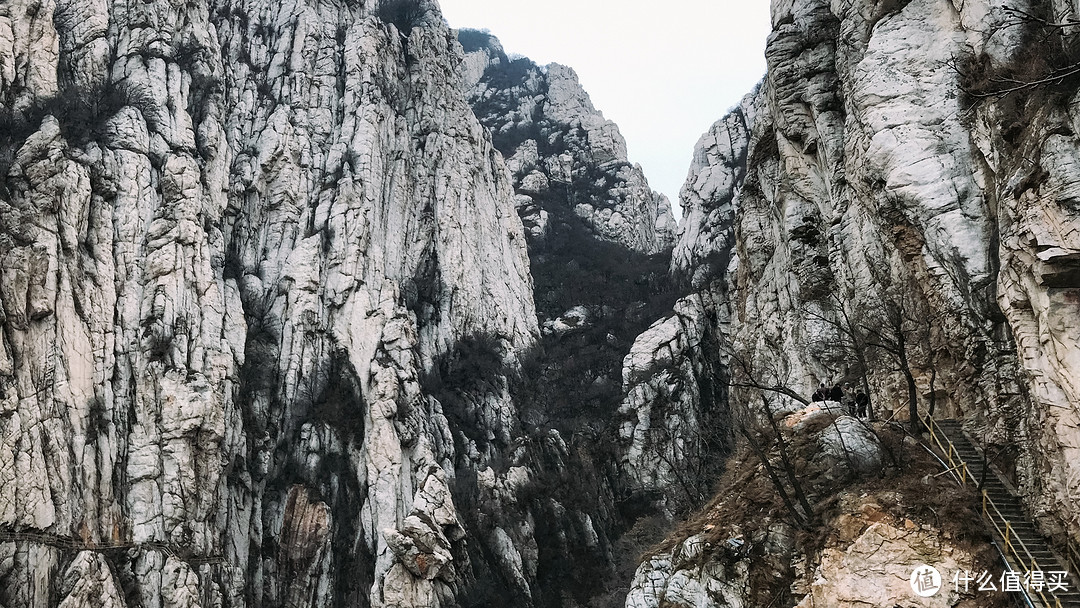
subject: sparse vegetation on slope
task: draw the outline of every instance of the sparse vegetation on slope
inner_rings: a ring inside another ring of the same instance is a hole
[[[652,549],[642,558],[679,551],[691,537],[706,548],[696,559],[700,565],[715,561],[731,570],[739,561],[748,565],[745,594],[749,606],[791,606],[797,604],[809,588],[812,575],[826,550],[844,551],[873,524],[882,523],[903,530],[923,530],[976,557],[971,569],[999,570],[997,558],[977,508],[980,502],[972,489],[960,487],[950,478],[941,474],[940,464],[896,424],[874,425],[885,449],[896,457],[876,475],[854,474],[836,459],[822,458],[820,435],[834,424],[835,415],[820,416],[796,431],[789,431],[790,457],[814,505],[815,517],[811,526],[800,525],[763,471],[763,464],[743,440],[728,464],[712,501]],[[979,607],[1010,606],[1003,594],[981,593]],[[776,464],[781,454],[774,447],[768,458]]]

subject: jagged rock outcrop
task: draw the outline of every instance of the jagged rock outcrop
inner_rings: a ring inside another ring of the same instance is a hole
[[[492,131],[494,144],[503,152],[514,177],[518,208],[528,235],[545,352],[565,369],[549,381],[562,389],[545,391],[544,401],[558,405],[543,414],[547,420],[562,419],[563,425],[605,429],[602,439],[580,449],[595,451],[615,442],[619,468],[616,483],[609,482],[612,493],[631,496],[620,501],[633,513],[625,518],[599,514],[594,519],[600,529],[633,524],[633,519],[654,511],[671,513],[705,500],[717,464],[730,447],[725,388],[716,353],[718,318],[725,314],[710,293],[675,302],[678,292],[667,273],[675,226],[667,200],[650,189],[641,168],[627,162],[626,145],[616,126],[595,109],[572,69],[556,64],[540,67],[526,58],[508,57],[495,37],[475,30],[461,30],[458,35],[466,51],[465,70],[472,105],[480,121]],[[562,404],[580,400],[572,413]]]
[[[976,569],[976,560],[969,550],[931,526],[917,526],[910,520],[898,520],[883,513],[878,505],[867,503],[862,510],[842,516],[836,523],[836,545],[823,549],[819,564],[810,571],[805,570],[805,557],[800,557],[804,569],[793,585],[805,594],[796,607],[855,607],[869,605],[956,607],[973,606],[977,595],[971,587],[963,594],[947,580],[938,594],[926,600],[913,594],[909,581],[912,572],[922,564],[933,563],[942,573],[971,572]],[[656,608],[669,605],[681,605],[705,608],[739,608],[755,606],[753,583],[749,580],[750,558],[737,556],[708,559],[709,552],[715,554],[717,548],[702,535],[695,535],[683,541],[673,550],[651,558],[639,569],[626,603],[627,608]],[[790,557],[794,554],[792,530],[779,526],[759,541],[778,554]],[[741,546],[733,540],[728,549]]]
[[[766,53],[770,73],[762,84],[700,140],[683,196],[685,224],[673,255],[673,270],[702,289],[713,279],[730,283],[732,349],[768,376],[807,395],[819,381],[855,380],[872,388],[873,406],[907,417],[909,395],[925,413],[932,402],[939,416],[964,418],[973,436],[995,448],[1003,466],[1014,473],[1034,514],[1059,541],[1080,539],[1077,430],[1080,426],[1076,297],[1080,225],[1073,200],[1077,155],[1076,80],[1048,77],[1076,64],[1074,35],[1038,22],[1064,20],[1077,13],[1072,4],[1032,1],[1000,3],[915,0],[900,2],[774,1],[773,26]]]
[[[518,210],[532,240],[543,240],[553,220],[571,212],[585,221],[598,237],[650,255],[672,248],[676,224],[667,198],[651,190],[640,166],[628,163],[626,144],[616,125],[595,109],[572,68],[558,64],[538,66],[525,57],[509,58],[495,37],[477,30],[463,30],[458,34],[466,51],[465,76],[470,102],[482,124],[491,130],[495,145],[503,153],[514,176]]]
[[[751,139],[756,134],[750,129],[757,121],[758,114],[766,111],[765,96],[759,94],[760,85],[728,114],[716,123],[700,138],[695,147],[687,180],[680,193],[683,209],[683,219],[672,255],[672,273],[681,276],[697,289],[705,288],[718,278],[723,279],[730,263],[735,259],[736,195],[740,189],[747,173],[749,161],[747,156],[752,147]]]
[[[554,429],[542,437],[524,436],[509,380],[521,356],[539,338],[525,241],[510,173],[465,100],[461,48],[431,1],[139,4],[12,1],[0,10],[0,375],[0,528],[24,535],[0,544],[0,605],[15,606],[78,605],[207,608],[211,606],[450,606],[483,600],[483,587],[517,606],[558,604],[556,545],[581,546],[602,571],[612,552],[588,514],[611,497],[569,506],[544,496],[535,483],[565,475],[578,457]],[[612,152],[613,176],[622,170],[615,127],[588,121],[587,149]],[[618,198],[656,213],[659,205],[631,167],[621,183],[634,191]],[[657,248],[655,220],[640,233],[627,229],[641,248]],[[568,74],[561,82],[565,111],[582,99]],[[480,369],[482,379],[455,372]]]
[[[718,327],[727,322],[717,314],[725,310],[724,304],[712,301],[708,292],[684,297],[675,303],[673,314],[656,322],[638,337],[623,361],[622,382],[624,397],[618,411],[622,471],[629,479],[629,485],[637,491],[656,495],[665,508],[683,507],[702,503],[709,495],[713,475],[730,449],[732,441],[726,371],[720,364]]]
[[[125,608],[126,604],[104,557],[100,554],[89,552],[80,552],[68,567],[60,586],[61,599],[57,608],[77,608],[95,606],[103,608]]]

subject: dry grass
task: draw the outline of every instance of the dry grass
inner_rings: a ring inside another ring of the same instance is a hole
[[[797,574],[791,564],[792,556],[767,553],[764,542],[772,525],[782,522],[797,530],[794,553],[805,555],[809,564],[815,564],[825,547],[845,548],[852,541],[838,532],[838,520],[851,509],[852,499],[880,504],[884,516],[901,526],[907,520],[939,530],[944,539],[975,556],[978,569],[1001,570],[978,510],[978,497],[972,489],[959,487],[948,475],[940,475],[941,465],[921,447],[904,441],[904,432],[888,425],[877,430],[886,450],[892,452],[893,462],[880,477],[863,478],[847,475],[839,479],[815,457],[818,450],[816,436],[832,422],[827,418],[791,438],[791,459],[815,509],[814,524],[799,529],[752,450],[740,442],[718,486],[720,490],[708,504],[646,553],[646,557],[670,551],[690,536],[701,535],[708,544],[700,562],[715,560],[728,565],[750,557],[749,599],[752,605],[792,605],[799,599],[790,591]],[[979,606],[1007,606],[1007,598],[980,592]],[[742,538],[747,544],[737,549],[728,545],[728,539]]]

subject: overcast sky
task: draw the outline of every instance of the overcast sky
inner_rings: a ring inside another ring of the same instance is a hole
[[[701,134],[744,96],[765,73],[764,48],[769,29],[769,3],[765,0],[668,0],[661,2],[637,0],[552,0],[525,2],[517,0],[438,0],[451,27],[486,29],[499,38],[508,53],[520,53],[540,64],[558,62],[574,68],[596,107],[608,118],[616,122],[627,141],[630,160],[641,164],[652,188],[667,195],[678,208],[678,193],[686,177],[694,146]]]

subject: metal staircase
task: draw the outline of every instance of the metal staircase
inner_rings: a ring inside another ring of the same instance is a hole
[[[1026,515],[1022,504],[993,469],[984,471],[982,454],[963,433],[960,422],[955,420],[935,420],[926,416],[923,420],[929,432],[930,443],[938,451],[952,474],[960,484],[976,487],[983,479],[981,512],[992,532],[1010,568],[1024,575],[1033,572],[1049,573],[1053,571],[1067,571],[1067,588],[1050,591],[1048,585],[1040,590],[1025,590],[1026,595],[1032,605],[1047,608],[1080,608],[1079,561],[1070,552],[1069,559],[1062,559],[1053,551]]]

